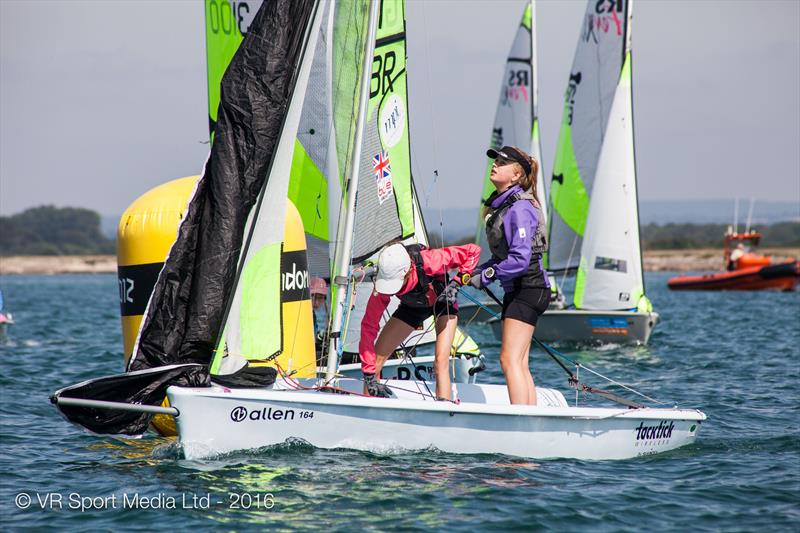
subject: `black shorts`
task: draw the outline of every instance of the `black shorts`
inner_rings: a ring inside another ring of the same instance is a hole
[[[536,326],[538,319],[546,310],[550,302],[551,290],[543,288],[521,288],[506,293],[503,299],[502,319],[511,318]]]
[[[421,327],[423,323],[427,318],[435,315],[436,317],[448,315],[457,317],[458,311],[457,305],[448,307],[444,302],[437,302],[432,307],[418,308],[405,305],[401,303],[391,316],[400,320],[412,327],[416,329]]]

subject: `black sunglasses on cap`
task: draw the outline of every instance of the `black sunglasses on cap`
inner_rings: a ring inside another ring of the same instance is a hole
[[[503,159],[520,164],[527,175],[530,175],[532,169],[530,164],[526,157],[515,148],[508,146],[504,146],[499,150],[489,149],[486,153],[489,158],[494,159],[502,158]]]

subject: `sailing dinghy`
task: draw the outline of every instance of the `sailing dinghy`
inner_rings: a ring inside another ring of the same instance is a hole
[[[337,159],[329,154],[333,153],[332,95],[322,88],[331,85],[330,45],[321,44],[312,64],[309,82],[311,87],[302,111],[291,165],[288,197],[301,215],[307,246],[309,276],[330,280],[335,251],[334,247],[342,200],[342,190]],[[234,9],[226,4],[206,3],[206,23],[209,123],[212,142],[217,120],[222,77],[262,2],[250,2],[250,11],[239,17],[230,14],[231,19],[240,21],[226,32],[221,10]],[[406,133],[390,143],[389,174],[396,181],[402,175],[402,184],[410,184],[410,194],[391,194],[383,198],[394,201],[401,216],[403,244],[430,244],[411,175],[411,159],[409,138]],[[382,375],[390,379],[433,380],[433,359],[432,350],[436,337],[432,318],[428,318],[419,331],[414,331],[384,365]],[[361,322],[371,290],[372,282],[364,279],[351,290],[347,329],[340,337],[340,363],[337,371],[342,375],[361,378],[361,369],[358,345]],[[387,60],[392,62],[383,72],[390,76],[380,92],[370,97],[393,102],[407,114],[406,38],[400,26],[397,33],[381,37],[392,50]],[[451,360],[452,379],[456,382],[476,382],[477,374],[485,368],[484,358],[478,345],[463,329],[458,329],[453,344]],[[381,327],[399,304],[394,298],[381,320]],[[314,375],[316,368],[308,368],[294,377]],[[336,288],[334,284],[327,300],[335,298]],[[318,335],[318,343],[329,336],[330,332]]]
[[[378,98],[392,77],[383,75],[392,62],[391,37],[404,28],[403,1],[322,3],[277,0],[264,3],[224,77],[215,139],[206,167],[146,310],[130,369],[126,374],[93,380],[56,391],[52,399],[65,417],[97,433],[142,434],[154,413],[175,416],[183,454],[190,460],[301,439],[317,447],[383,451],[437,448],[452,453],[494,453],[541,458],[620,459],[668,451],[694,442],[705,414],[693,409],[645,408],[627,401],[617,408],[568,406],[560,391],[538,388],[538,406],[509,405],[505,385],[453,384],[453,401],[437,401],[430,392],[431,385],[423,381],[391,382],[392,399],[363,397],[361,380],[337,377],[337,340],[345,328],[358,249],[370,254],[403,233],[402,219],[388,193],[410,196],[410,186],[376,177],[372,165],[374,155],[391,151],[407,132],[407,116],[397,100]],[[321,52],[332,64],[332,93],[335,148],[331,153],[345,177],[333,273],[337,292],[326,378],[294,378],[287,369],[312,334],[311,319],[300,316],[306,267],[297,237],[287,237],[302,220],[288,196],[290,169],[303,108],[308,105],[312,64]],[[216,255],[197,255],[196,250],[221,251],[233,248],[221,263],[209,264]],[[359,234],[359,217],[367,217],[367,235]],[[158,406],[165,388],[171,405]],[[375,224],[375,218],[393,219],[396,224]],[[369,84],[376,70],[381,84]],[[231,209],[225,218],[214,209]]]
[[[575,273],[573,305],[567,309],[550,308],[539,320],[535,333],[539,340],[586,343],[623,343],[646,344],[659,318],[645,294],[640,239],[634,144],[631,74],[631,18],[632,0],[601,2],[589,0],[587,6],[567,87],[560,135],[558,140],[549,195],[550,213],[548,271],[556,275]],[[495,334],[500,336],[501,324],[495,319],[492,323]],[[564,287],[566,279],[558,278],[559,286]]]

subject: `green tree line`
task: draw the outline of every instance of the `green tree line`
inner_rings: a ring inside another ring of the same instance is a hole
[[[7,217],[0,217],[0,255],[87,255],[115,253],[115,242],[102,234],[99,214],[91,210],[80,208],[57,208],[53,206],[42,206],[26,210],[19,214]],[[640,229],[643,249],[688,249],[721,247],[727,224],[647,224]],[[800,222],[784,222],[755,228],[764,235],[760,245],[770,247],[800,247]],[[438,235],[431,235],[432,246],[440,246]],[[448,244],[471,243],[472,236]]]
[[[723,248],[723,237],[729,225],[723,224],[672,224],[648,224],[641,227],[641,237],[643,250]],[[800,247],[800,222],[783,222],[770,225],[759,226],[752,228],[763,235],[759,246],[766,247]],[[466,236],[451,243],[446,243],[451,245],[464,244],[473,241],[474,237]],[[435,234],[431,236],[431,246],[441,246],[441,238]],[[740,232],[745,229],[740,227]]]
[[[649,224],[641,227],[641,237],[643,249],[681,249],[714,248],[721,247],[723,243],[723,236],[729,226],[725,224]],[[800,222],[783,222],[753,228],[763,235],[759,246],[768,247],[800,247]],[[739,231],[744,231],[744,227],[740,227]]]
[[[115,253],[115,243],[101,234],[100,215],[92,210],[80,208],[59,208],[52,206],[42,206],[29,209],[16,215],[0,217],[0,255],[80,255],[111,254]]]

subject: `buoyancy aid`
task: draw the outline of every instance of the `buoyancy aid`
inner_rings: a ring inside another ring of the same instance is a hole
[[[410,291],[398,296],[402,304],[415,308],[428,308],[433,306],[438,296],[443,290],[445,285],[444,281],[430,276],[425,273],[423,260],[420,251],[426,248],[422,245],[416,243],[411,245],[404,245],[411,259],[411,267],[416,270],[417,279],[417,283]]]
[[[491,208],[491,202],[495,196],[490,197],[485,204],[489,208],[486,219],[486,230],[487,242],[493,257],[499,262],[507,258],[509,253],[508,243],[505,236],[503,219],[505,214],[516,201],[529,201],[536,212],[538,223],[533,237],[531,241],[531,257],[527,272],[515,280],[515,287],[532,288],[546,288],[548,285],[541,267],[542,254],[548,250],[547,242],[542,222],[543,218],[541,211],[534,201],[534,196],[527,192],[517,191],[506,198],[501,205],[496,208]]]

